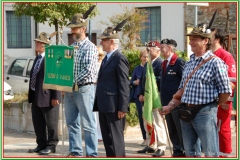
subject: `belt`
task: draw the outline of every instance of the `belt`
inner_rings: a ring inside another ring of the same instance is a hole
[[[215,101],[205,104],[198,104],[200,105],[193,104],[183,103],[185,106],[190,107],[197,107],[204,106],[208,105],[212,103],[215,103],[217,101]]]
[[[205,104],[198,105],[185,103],[184,105],[186,105],[188,107],[198,107],[203,105]]]
[[[79,84],[78,83],[79,88],[81,86],[90,85],[94,83],[92,82],[87,82],[89,83]]]

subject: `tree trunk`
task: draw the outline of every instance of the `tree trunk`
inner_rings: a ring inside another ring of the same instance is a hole
[[[58,27],[58,20],[56,18],[54,21],[55,31],[57,31],[56,38],[56,45],[58,45],[59,41]]]

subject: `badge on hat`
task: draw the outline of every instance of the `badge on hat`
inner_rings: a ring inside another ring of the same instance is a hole
[[[145,42],[146,47],[156,47],[160,48],[160,43],[157,41],[151,41],[148,43]]]

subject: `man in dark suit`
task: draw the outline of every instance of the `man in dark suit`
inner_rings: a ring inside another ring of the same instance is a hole
[[[181,81],[182,76],[182,72],[185,64],[185,61],[177,56],[176,52],[176,48],[177,44],[175,40],[169,39],[163,39],[161,42],[161,54],[164,59],[165,59],[163,63],[162,62],[162,67],[160,89],[161,101],[163,106],[167,105],[172,98],[172,97],[177,91]],[[183,156],[184,152],[182,136],[180,120],[178,116],[178,111],[177,107],[170,112],[172,113],[165,116],[166,118],[168,129],[170,139],[173,145],[173,156]]]
[[[136,151],[139,153],[155,153],[151,156],[156,157],[160,157],[165,155],[166,144],[167,140],[166,132],[163,119],[160,115],[157,110],[154,110],[152,111],[153,115],[153,123],[155,134],[155,138],[156,142],[152,145],[148,146],[147,145],[144,149]],[[154,74],[156,78],[156,82],[158,87],[158,91],[160,91],[161,70],[162,58],[158,57],[160,56],[160,43],[156,41],[152,41],[147,44],[147,49],[150,54],[151,59],[153,68]],[[140,81],[141,85],[139,87],[139,101],[144,102],[145,80],[146,82],[146,63],[145,65],[142,76],[141,75]],[[149,142],[149,137],[148,140]]]
[[[55,153],[56,149],[56,145],[57,145],[59,140],[58,137],[58,126],[59,108],[59,104],[61,96],[61,92],[54,90],[48,89],[50,90],[43,90],[44,70],[44,63],[45,51],[44,44],[50,44],[51,42],[48,37],[50,36],[47,33],[43,32],[35,39],[36,51],[38,52],[38,56],[36,57],[32,68],[30,72],[30,78],[28,98],[28,102],[32,104],[31,111],[32,109],[32,118],[34,129],[36,136],[37,147],[34,149],[29,149],[28,153],[38,153],[41,155],[47,155],[51,153]]]
[[[124,157],[125,155],[124,131],[125,121],[125,115],[128,110],[129,86],[129,63],[127,59],[118,49],[119,40],[118,29],[110,27],[108,27],[99,38],[101,40],[100,44],[102,45],[104,51],[108,52],[102,63],[98,76],[96,92],[94,106],[94,111],[99,111],[99,118],[103,141],[106,152],[106,156],[111,157],[117,156],[118,157]]]

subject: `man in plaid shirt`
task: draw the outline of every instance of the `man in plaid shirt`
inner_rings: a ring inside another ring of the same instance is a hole
[[[184,85],[190,74],[195,68],[205,60],[214,55],[210,50],[211,45],[211,41],[212,35],[211,30],[206,28],[207,24],[201,24],[195,28],[188,34],[190,42],[189,43],[194,54],[190,56],[190,60],[185,65],[183,73],[182,80],[180,84],[179,89],[167,106],[163,106],[162,111],[159,113],[164,115],[169,113],[173,108],[181,103],[185,106],[189,108],[196,108],[201,107],[201,108],[194,118],[188,122],[181,120],[182,133],[185,152],[186,156],[200,156],[197,155],[194,147],[199,137],[201,142],[205,156],[210,157],[218,157],[219,155],[218,133],[217,130],[217,106],[223,103],[227,100],[231,93],[231,88],[228,76],[227,68],[225,64],[221,59],[217,57],[213,58],[208,61],[197,70],[192,76],[187,83],[184,89]]]
[[[72,93],[68,92],[65,93],[64,103],[65,105],[65,112],[66,122],[68,127],[69,137],[69,156],[79,157],[83,157],[82,140],[82,134],[81,127],[84,131],[84,136],[86,152],[86,156],[91,157],[96,157],[98,154],[97,148],[98,144],[97,137],[97,131],[95,117],[93,111],[93,107],[95,91],[94,82],[96,82],[97,76],[97,64],[98,52],[96,47],[85,35],[86,30],[87,26],[87,22],[84,18],[82,14],[76,13],[71,22],[66,26],[71,29],[72,35],[75,42],[71,45],[76,46],[74,53],[74,74],[73,91]]]

